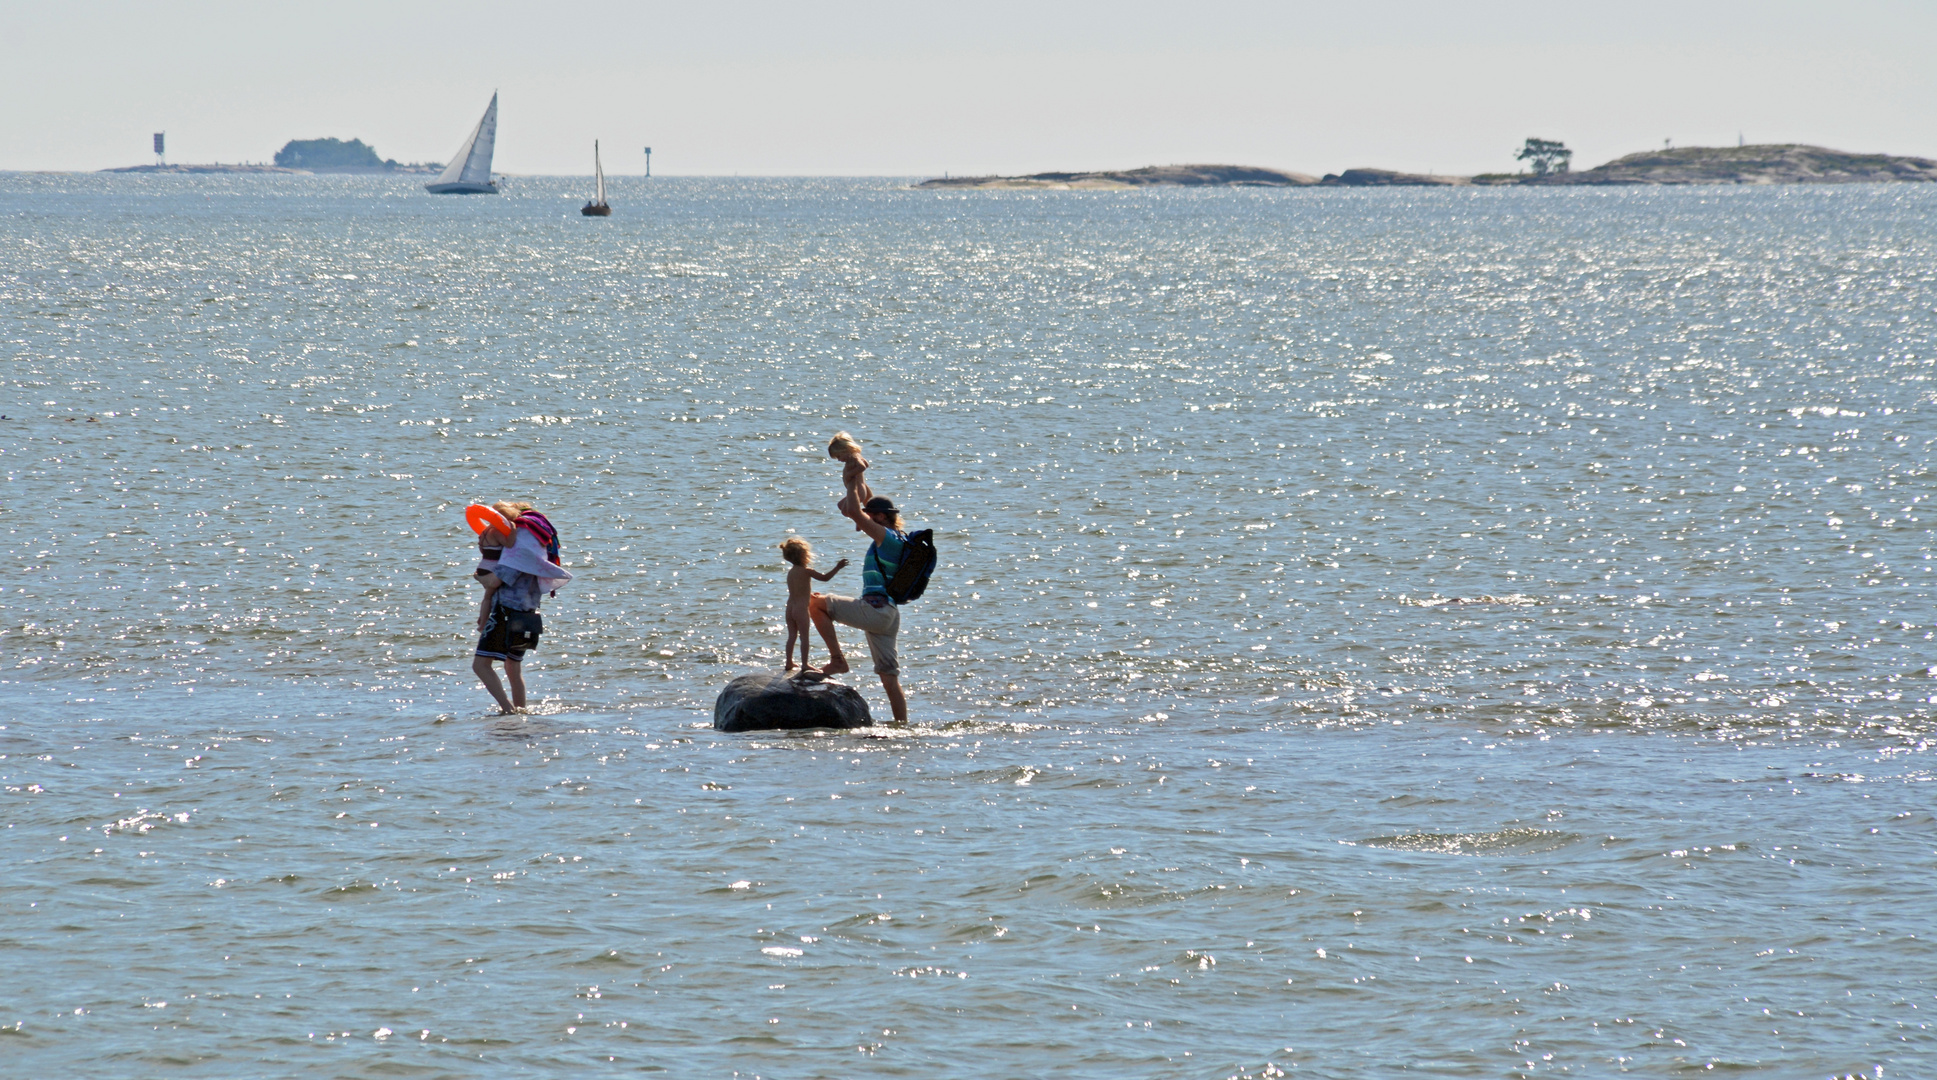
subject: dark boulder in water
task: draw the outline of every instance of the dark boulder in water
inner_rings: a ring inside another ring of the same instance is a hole
[[[763,730],[831,728],[844,729],[870,726],[872,722],[865,699],[852,687],[829,681],[796,679],[769,673],[741,675],[728,684],[716,700],[713,726],[720,731],[734,732]]]

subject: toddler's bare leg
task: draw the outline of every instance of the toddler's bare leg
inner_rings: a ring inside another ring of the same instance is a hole
[[[865,472],[861,472],[846,488],[846,494],[837,507],[844,514],[853,515],[848,513],[850,509],[863,508],[873,497],[873,493],[865,477]],[[860,522],[856,520],[854,524],[855,531],[862,531]]]
[[[786,616],[786,624],[787,634],[784,654],[785,660],[784,670],[792,670],[795,666],[793,656],[796,640],[804,636],[793,612],[790,610]]]
[[[806,611],[802,611],[790,615],[794,625],[798,627],[800,652],[800,671],[805,674],[819,671],[811,662],[811,644],[813,629],[811,621],[808,617]]]

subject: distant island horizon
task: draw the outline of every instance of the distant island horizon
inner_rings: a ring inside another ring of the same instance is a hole
[[[330,137],[305,140],[290,140],[273,157],[274,164],[250,163],[168,164],[162,163],[104,169],[98,171],[120,173],[163,173],[186,174],[242,173],[305,175],[332,174],[362,175],[433,174],[441,172],[444,166],[438,163],[404,163],[380,157],[372,147],[355,138],[346,141]]]
[[[1563,166],[1544,173],[1421,174],[1365,166],[1321,175],[1263,167],[1225,164],[1182,164],[1119,170],[1062,171],[1015,175],[943,176],[913,183],[915,189],[1002,190],[1126,190],[1147,187],[1401,187],[1763,185],[1821,183],[1937,182],[1937,160],[1922,157],[1850,152],[1792,143],[1668,148],[1630,154],[1583,171],[1570,171]],[[162,174],[425,175],[440,173],[445,166],[437,163],[402,163],[381,158],[360,140],[291,140],[275,157],[275,164],[261,162],[135,165],[95,170],[102,173]]]
[[[1125,170],[929,178],[913,186],[920,189],[1011,190],[1120,190],[1160,186],[1284,187],[1683,185],[1694,184],[1762,185],[1808,183],[1937,182],[1937,159],[1853,153],[1803,144],[1757,144],[1732,147],[1683,147],[1633,153],[1580,173],[1561,168],[1543,173],[1500,173],[1468,175],[1422,174],[1367,167],[1320,175],[1250,166],[1197,164],[1147,167]]]

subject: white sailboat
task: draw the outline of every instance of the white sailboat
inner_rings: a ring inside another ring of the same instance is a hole
[[[436,181],[426,185],[427,192],[443,194],[497,194],[500,188],[491,180],[491,168],[497,123],[498,96],[495,91],[489,105],[477,125],[450,161]]]
[[[598,143],[595,139],[595,178],[596,192],[595,201],[586,204],[581,210],[583,216],[609,216],[612,210],[606,200],[605,183],[602,170],[602,164],[599,158]]]

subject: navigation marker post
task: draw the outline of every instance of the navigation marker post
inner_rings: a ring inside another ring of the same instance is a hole
[[[156,156],[156,162],[157,166],[165,164],[165,132],[155,132],[153,136],[153,151]]]
[[[651,162],[652,148],[648,146],[644,148],[644,152],[646,159],[646,171],[645,176],[650,179],[651,173]]]

